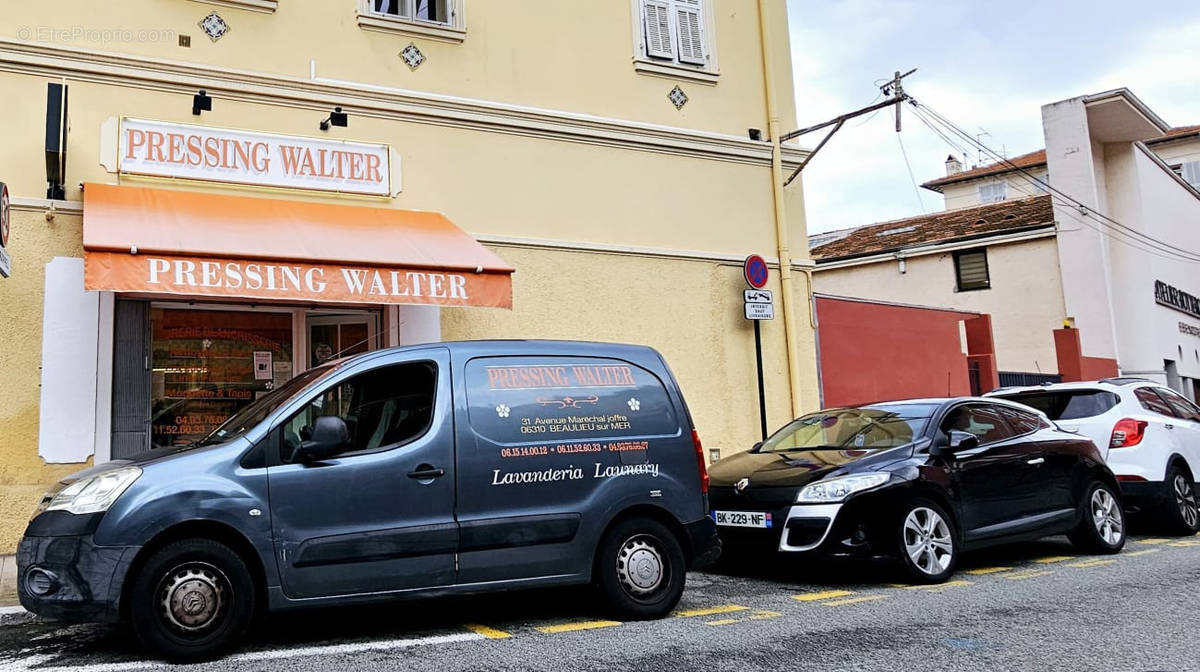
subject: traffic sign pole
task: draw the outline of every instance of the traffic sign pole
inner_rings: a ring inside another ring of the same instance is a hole
[[[758,392],[759,400],[761,437],[764,442],[767,438],[767,422],[765,406],[765,393],[762,352],[760,320],[753,320],[754,328],[757,369]]]

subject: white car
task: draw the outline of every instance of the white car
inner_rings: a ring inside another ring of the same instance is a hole
[[[1145,379],[1111,378],[1090,382],[1062,383],[994,390],[987,395],[1020,402],[1043,412],[1063,429],[1091,438],[1100,449],[1119,482],[1128,508],[1160,516],[1170,532],[1183,535],[1195,534],[1200,528],[1200,519],[1195,492],[1195,475],[1200,469],[1200,408],[1173,390]]]

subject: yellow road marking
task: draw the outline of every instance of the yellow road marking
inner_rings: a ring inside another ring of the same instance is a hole
[[[983,568],[968,570],[965,573],[973,575],[985,575],[997,573],[1007,572],[1012,570],[1012,567],[991,567],[987,568]]]
[[[1008,575],[1002,577],[1011,580],[1022,580],[1051,574],[1054,572],[1047,570],[1034,570]]]
[[[1164,538],[1149,538],[1136,541],[1135,543],[1147,545],[1156,545],[1165,543],[1171,540]]]
[[[759,610],[749,616],[749,619],[754,620],[764,620],[777,617],[782,616],[781,612],[766,610]]]
[[[464,624],[465,627],[473,632],[484,636],[490,639],[500,639],[512,637],[510,633],[484,625],[478,624]]]
[[[1077,568],[1087,568],[1101,566],[1115,563],[1115,560],[1095,559],[1091,560],[1087,560],[1080,562],[1068,564],[1067,566]]]
[[[866,595],[858,597],[832,601],[822,602],[823,606],[835,607],[887,599],[885,595]]]
[[[1159,552],[1163,549],[1157,548],[1150,548],[1137,551],[1129,552],[1122,554],[1129,557],[1134,557]]]
[[[933,584],[913,585],[905,586],[905,590],[921,590],[929,592],[939,592],[942,590],[954,587],[972,585],[971,582],[963,580],[947,581],[941,584]]]
[[[589,621],[569,623],[548,626],[544,626],[536,628],[540,632],[548,634],[552,634],[610,627],[622,625],[621,622],[601,620]]]
[[[748,609],[748,607],[730,604],[706,608],[678,611],[673,615],[684,618],[691,617],[705,616],[743,611]]]
[[[1177,541],[1171,542],[1166,545],[1176,547],[1187,547],[1200,546],[1200,540],[1196,539],[1191,540],[1187,540]]]
[[[1033,561],[1040,564],[1048,564],[1061,562],[1063,561],[1075,559],[1076,556],[1050,556],[1036,559]]]
[[[848,596],[853,594],[853,591],[845,590],[830,590],[818,592],[794,595],[793,599],[803,602],[815,601]]]
[[[705,624],[709,626],[722,626],[737,623],[739,622],[739,619],[718,619],[720,620],[706,621]]]

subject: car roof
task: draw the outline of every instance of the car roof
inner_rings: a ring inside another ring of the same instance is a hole
[[[1016,386],[999,388],[985,394],[990,397],[1001,395],[1020,394],[1053,391],[1092,390],[1100,390],[1114,392],[1124,389],[1135,389],[1143,387],[1166,387],[1150,379],[1130,377],[1111,378],[1088,381],[1081,381],[1058,383],[1048,383],[1032,386]]]

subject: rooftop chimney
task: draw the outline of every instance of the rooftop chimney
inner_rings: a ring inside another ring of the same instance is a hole
[[[951,176],[963,172],[963,165],[961,161],[951,154],[945,162],[947,176]]]

